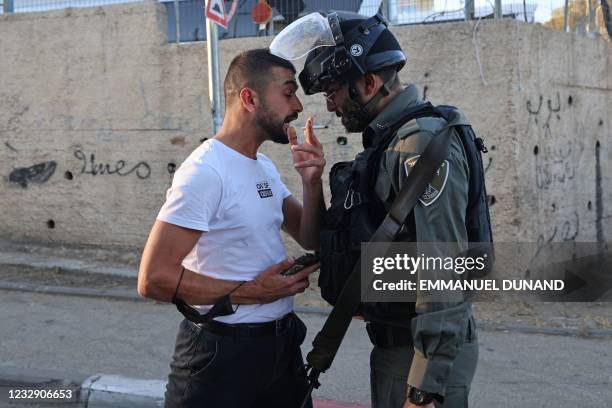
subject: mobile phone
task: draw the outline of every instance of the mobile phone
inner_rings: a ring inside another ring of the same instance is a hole
[[[311,266],[318,262],[319,262],[320,258],[318,254],[312,253],[307,253],[295,259],[294,265],[287,269],[281,272],[281,275],[285,276],[289,276],[294,274],[300,271],[306,267]]]

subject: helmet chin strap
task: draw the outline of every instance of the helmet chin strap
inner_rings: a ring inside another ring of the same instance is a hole
[[[347,94],[351,101],[356,105],[360,107],[360,113],[366,117],[370,117],[373,111],[377,105],[380,100],[390,94],[390,88],[395,80],[397,73],[388,80],[388,81],[384,83],[378,91],[369,101],[364,104],[358,100],[358,93],[357,88],[352,80],[348,82],[348,90]]]

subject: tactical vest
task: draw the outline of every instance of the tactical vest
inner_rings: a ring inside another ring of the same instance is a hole
[[[381,158],[399,128],[411,120],[423,117],[439,117],[448,121],[448,116],[457,108],[450,106],[433,107],[430,103],[422,103],[407,112],[379,138],[377,143],[358,154],[353,161],[336,163],[332,168],[330,174],[331,204],[325,215],[325,222],[320,234],[321,250],[321,263],[319,281],[322,296],[329,304],[334,304],[354,266],[359,261],[362,242],[367,242],[384,218],[392,202],[384,202],[376,195],[374,187]],[[490,217],[486,194],[484,174],[481,153],[487,152],[482,139],[476,137],[470,125],[455,127],[464,148],[469,169],[469,178],[468,199],[465,222],[469,242],[492,242]],[[360,312],[368,321],[406,321],[406,317],[414,314],[414,303],[363,303]],[[416,240],[413,213],[404,227],[403,240],[410,241]]]

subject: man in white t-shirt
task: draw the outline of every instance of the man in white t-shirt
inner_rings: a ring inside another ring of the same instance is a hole
[[[308,276],[318,268],[317,264],[285,277],[280,273],[293,265],[293,260],[287,258],[280,230],[287,231],[304,249],[317,249],[319,245],[318,231],[324,208],[321,177],[325,164],[322,148],[312,130],[312,122],[308,119],[305,131],[305,143],[298,145],[295,130],[288,125],[303,110],[296,93],[295,69],[291,63],[273,55],[265,48],[240,53],[230,64],[224,83],[226,113],[220,131],[192,152],[175,173],[171,188],[153,226],[143,253],[139,274],[138,291],[140,295],[162,301],[174,301],[189,319],[183,320],[179,328],[165,399],[165,407],[247,408],[298,407],[307,385],[302,370],[303,362],[299,347],[305,337],[305,326],[293,312],[293,295],[303,292],[308,286]],[[291,144],[292,157],[303,184],[303,205],[288,191],[271,161],[257,150],[265,140]]]

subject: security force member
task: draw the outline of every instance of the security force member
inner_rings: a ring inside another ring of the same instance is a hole
[[[294,59],[308,54],[299,79],[306,94],[324,93],[328,110],[335,112],[348,132],[361,132],[364,149],[353,162],[335,164],[330,173],[332,197],[321,236],[321,273],[319,283],[324,297],[333,304],[342,286],[339,282],[350,273],[356,260],[354,247],[367,240],[382,220],[409,173],[435,132],[447,124],[439,117],[426,117],[404,123],[397,123],[407,111],[422,103],[415,85],[401,86],[398,73],[407,59],[381,16],[339,22],[333,14],[326,18],[315,12],[294,22],[279,34],[270,47],[272,52],[286,59]],[[363,303],[361,313],[367,322],[368,333],[374,345],[370,358],[372,403],[374,408],[443,407],[456,408],[467,407],[469,389],[476,368],[478,351],[470,302],[428,303],[420,296],[415,303]],[[466,242],[468,238],[465,224],[468,195],[468,166],[462,144],[454,131],[449,155],[415,207],[413,220],[405,225],[401,240],[416,242]]]
[[[295,69],[291,63],[269,53],[267,48],[242,52],[230,64],[224,85],[226,112],[222,126],[217,134],[193,151],[176,172],[165,202],[153,226],[143,253],[139,274],[138,291],[140,295],[163,301],[180,300],[186,305],[196,305],[200,313],[210,312],[229,298],[229,310],[212,320],[195,324],[191,318],[183,320],[180,326],[165,397],[165,407],[258,408],[285,408],[298,406],[304,393],[305,379],[302,373],[303,362],[299,347],[305,336],[305,326],[293,312],[293,295],[305,291],[309,276],[319,265],[310,266],[291,276],[284,276],[280,273],[294,262],[287,258],[280,233],[281,227],[305,248],[318,248],[318,230],[323,211],[321,176],[325,163],[321,146],[312,133],[311,121],[307,122],[306,143],[298,145],[295,133],[289,122],[297,118],[303,107],[296,95]],[[266,139],[281,143],[291,142],[294,165],[302,178],[304,206],[288,192],[272,162],[257,150]]]

